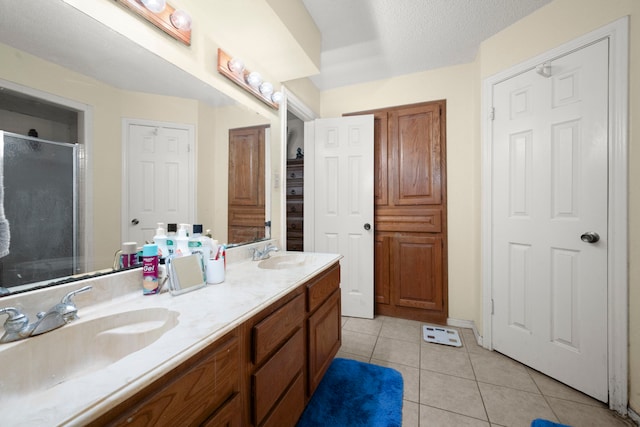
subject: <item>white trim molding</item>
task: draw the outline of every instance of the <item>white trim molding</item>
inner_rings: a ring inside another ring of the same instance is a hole
[[[491,194],[492,175],[492,130],[490,116],[493,100],[493,86],[516,75],[532,69],[537,65],[566,54],[603,39],[609,39],[609,153],[608,252],[608,338],[609,407],[623,415],[627,415],[628,393],[628,249],[627,244],[628,234],[628,176],[627,172],[628,144],[628,102],[629,80],[628,72],[629,18],[625,16],[612,23],[485,79],[482,85],[481,123],[483,128],[482,155],[482,236],[481,240],[482,262],[482,301],[484,332],[483,343],[485,348],[492,349],[492,249],[491,245],[492,227]]]

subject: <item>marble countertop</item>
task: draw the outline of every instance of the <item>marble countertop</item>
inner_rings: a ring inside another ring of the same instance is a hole
[[[342,256],[334,254],[304,253],[308,260],[303,265],[285,269],[261,269],[254,261],[241,261],[228,264],[225,282],[176,296],[167,293],[142,296],[140,270],[124,272],[57,287],[55,291],[33,291],[28,297],[11,301],[12,297],[3,297],[2,306],[18,304],[26,308],[35,301],[44,306],[43,300],[56,301],[68,291],[90,284],[94,290],[77,295],[75,299],[81,318],[73,322],[87,322],[104,315],[148,308],[161,308],[179,312],[178,324],[149,345],[107,366],[64,381],[49,388],[33,392],[8,395],[2,391],[4,382],[12,380],[10,375],[11,367],[7,360],[2,361],[2,352],[14,346],[28,344],[29,340],[37,340],[44,335],[21,341],[0,345],[0,360],[3,364],[0,379],[0,412],[3,423],[22,426],[83,425],[151,383],[266,307],[339,260]],[[32,366],[33,371],[37,378],[38,366]],[[45,334],[54,334],[69,326]],[[11,363],[25,363],[23,359]],[[29,346],[37,348],[35,341]],[[282,256],[287,252],[274,255]]]

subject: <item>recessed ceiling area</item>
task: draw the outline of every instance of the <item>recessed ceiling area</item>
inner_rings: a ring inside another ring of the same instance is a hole
[[[498,32],[550,2],[550,0],[315,0],[302,0],[322,35],[321,74],[310,78],[320,90],[389,78],[411,73],[472,62],[476,56],[480,43]]]

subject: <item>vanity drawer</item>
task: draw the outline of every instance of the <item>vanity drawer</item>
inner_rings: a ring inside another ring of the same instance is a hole
[[[304,375],[300,374],[271,413],[265,420],[261,427],[272,427],[295,426],[305,408]]]
[[[335,265],[307,285],[307,311],[312,312],[324,302],[340,285],[340,266],[336,263]]]
[[[257,365],[261,363],[265,357],[271,353],[285,341],[295,329],[302,326],[304,318],[304,295],[300,294],[292,300],[258,323],[252,328],[253,344],[253,362]]]
[[[253,376],[253,410],[255,425],[259,425],[283,394],[289,387],[292,382],[302,371],[304,363],[304,337],[302,328],[301,328],[263,365]]]

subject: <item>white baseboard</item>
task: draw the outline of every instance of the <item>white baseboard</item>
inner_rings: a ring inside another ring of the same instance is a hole
[[[640,415],[632,409],[630,408],[628,408],[628,412],[627,414],[630,419],[637,425],[640,426]]]
[[[478,345],[483,346],[483,339],[478,330],[474,321],[470,320],[464,320],[460,319],[448,318],[447,321],[447,325],[456,327],[460,328],[464,328],[471,329],[473,332]]]

